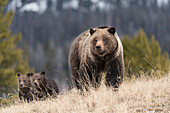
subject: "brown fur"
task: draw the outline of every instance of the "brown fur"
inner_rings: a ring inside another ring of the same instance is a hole
[[[39,73],[31,73],[31,77],[33,88],[34,93],[36,97],[40,99],[41,98],[49,96],[47,95],[53,96],[54,96],[54,95],[59,93],[59,90],[57,85],[55,81],[46,79],[44,70],[43,72]]]
[[[30,77],[30,76],[28,73],[27,75],[17,74],[18,78],[18,85],[19,99],[22,100],[27,101],[28,102],[33,100],[32,89]]]
[[[69,57],[69,63],[73,81],[74,85],[79,89],[82,89],[82,86],[92,84],[90,85],[95,86],[95,87],[99,85],[101,81],[102,73],[106,73],[106,85],[110,86],[110,85],[116,88],[118,88],[119,84],[122,83],[123,79],[124,68],[123,49],[122,45],[118,36],[116,32],[115,28],[111,27],[103,26],[105,27],[101,27],[90,29],[84,32],[76,38],[71,47]]]

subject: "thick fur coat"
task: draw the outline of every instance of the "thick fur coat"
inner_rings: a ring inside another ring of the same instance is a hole
[[[57,85],[55,81],[51,80],[48,80],[45,75],[45,71],[44,71],[40,73],[29,73],[31,77],[31,81],[33,88],[33,92],[37,100],[38,99],[39,99],[50,96],[54,96],[59,93],[59,90]]]
[[[73,82],[76,88],[81,89],[85,86],[87,85],[91,85],[95,87],[98,87],[101,81],[102,76],[105,75],[105,82],[107,86],[111,86],[115,88],[118,88],[119,84],[123,82],[124,65],[123,52],[123,47],[119,37],[118,36],[115,28],[113,27],[101,26],[103,27],[92,28],[84,32],[78,36],[72,44],[70,51],[69,58],[69,64]]]
[[[32,86],[31,83],[30,75],[29,74],[25,75],[17,73],[19,74],[17,74],[18,78],[18,85],[19,99],[25,101],[27,101],[28,102],[33,100]]]

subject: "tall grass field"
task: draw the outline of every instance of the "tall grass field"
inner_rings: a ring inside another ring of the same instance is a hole
[[[124,80],[123,84],[121,84],[118,91],[114,91],[114,89],[106,87],[103,83],[101,84],[100,88],[96,89],[90,88],[90,90],[91,91],[82,93],[77,90],[78,89],[74,89],[67,91],[63,91],[57,98],[53,99],[48,99],[44,101],[34,101],[30,103],[24,102],[26,103],[21,103],[17,102],[17,101],[7,106],[1,106],[0,109],[0,113],[90,113],[88,112],[97,113],[170,113],[170,73],[165,76],[159,78],[147,77],[144,75],[139,78],[133,78],[133,76],[130,80],[126,79]]]

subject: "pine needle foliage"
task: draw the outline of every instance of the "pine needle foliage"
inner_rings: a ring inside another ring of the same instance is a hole
[[[170,61],[169,56],[167,52],[162,53],[161,50],[159,43],[155,40],[154,36],[152,36],[149,38],[148,39],[143,29],[140,29],[137,35],[135,35],[131,38],[127,36],[123,37],[122,42],[124,49],[124,56],[125,60],[126,74],[129,75],[136,73],[140,73],[140,71],[149,72],[147,71],[156,70],[160,70],[166,72],[168,72],[170,68]]]
[[[13,92],[15,90],[16,92],[17,88],[17,78],[16,74],[19,73],[27,73],[31,70],[28,64],[28,58],[26,57],[24,57],[24,53],[22,49],[17,47],[17,46],[21,39],[21,33],[14,35],[9,29],[10,26],[13,18],[13,13],[12,11],[8,12],[4,12],[5,7],[8,1],[6,0],[0,0],[0,97],[7,97],[8,94]],[[0,98],[0,102],[2,101]]]

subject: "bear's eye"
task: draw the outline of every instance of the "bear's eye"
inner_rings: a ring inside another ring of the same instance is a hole
[[[18,81],[21,82],[21,80]]]
[[[32,80],[35,81],[35,79]]]
[[[40,79],[37,80],[40,81]]]
[[[97,40],[97,39],[95,39],[94,41],[96,44]]]
[[[27,82],[25,80],[22,81]]]
[[[103,38],[103,42],[107,41],[105,40],[107,39]]]

